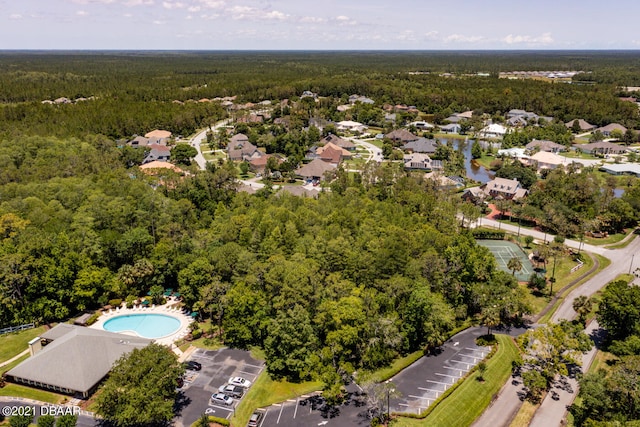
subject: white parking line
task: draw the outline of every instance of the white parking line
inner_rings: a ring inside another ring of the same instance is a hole
[[[229,407],[220,406],[216,405],[208,404],[208,406],[213,408],[225,410],[230,412],[234,411],[234,409]]]
[[[284,406],[285,405],[281,405],[280,408],[280,410],[276,423],[279,424],[280,419]]]
[[[413,395],[408,395],[409,397],[418,399],[425,400],[429,401],[434,400],[434,399],[426,397]]]
[[[298,406],[299,401],[299,397],[296,401],[296,403],[293,417],[295,420],[297,413],[297,409],[299,405]]]
[[[426,380],[426,382],[430,382],[432,383],[446,385],[451,385],[448,383],[441,382],[430,380]]]
[[[423,391],[432,392],[436,394],[436,398],[440,393],[444,392],[442,390],[430,389],[426,388],[418,387],[418,389]]]

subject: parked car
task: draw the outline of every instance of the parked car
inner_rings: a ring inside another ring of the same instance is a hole
[[[221,404],[229,406],[232,405],[234,400],[229,396],[225,394],[221,393],[216,393],[211,396],[211,402],[214,403]]]
[[[239,386],[241,387],[248,388],[251,386],[251,382],[241,377],[233,377],[229,379],[228,383],[231,385]]]
[[[255,411],[251,416],[249,422],[248,421],[247,427],[258,427],[263,417],[264,413],[265,412],[259,411]]]
[[[177,378],[177,388],[182,388],[184,384],[184,380],[182,376],[181,376]]]
[[[184,363],[184,367],[187,369],[196,371],[200,371],[202,367],[202,365],[198,362],[190,360],[185,362]]]
[[[245,391],[246,390],[242,387],[229,384],[219,387],[219,392],[238,399],[242,397]]]

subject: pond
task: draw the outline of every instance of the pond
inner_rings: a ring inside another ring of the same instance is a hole
[[[465,157],[465,168],[467,177],[483,184],[490,181],[495,177],[494,173],[477,164],[476,162],[472,160],[471,150],[474,140],[468,140],[462,141],[460,140],[453,140],[452,142],[454,149],[458,149],[461,146]],[[441,143],[446,143],[449,141],[445,139]]]

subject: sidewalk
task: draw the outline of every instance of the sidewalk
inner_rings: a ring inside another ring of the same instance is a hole
[[[6,361],[0,363],[0,367],[6,366],[7,365],[11,363],[29,353],[29,350],[27,349],[22,352],[14,357]]]

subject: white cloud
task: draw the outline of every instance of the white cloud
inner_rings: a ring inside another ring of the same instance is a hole
[[[519,35],[515,35],[510,34],[502,39],[502,41],[508,44],[519,44],[538,45],[542,45],[553,44],[554,40],[550,33],[546,32],[539,36]]]
[[[285,20],[289,16],[279,11],[270,11],[272,12],[268,12],[263,16],[267,19],[280,20]]]
[[[257,21],[274,20],[283,21],[289,18],[289,16],[279,11],[273,10],[263,10],[247,6],[233,6],[225,11],[230,14],[233,20],[245,20]]]
[[[89,14],[88,12],[83,10],[78,10],[80,11],[76,11],[76,15],[79,16],[88,16]]]
[[[164,1],[163,4],[162,4],[165,9],[170,9],[168,10],[175,9],[181,9],[186,7],[186,5],[184,3],[180,2],[176,2]]]
[[[396,40],[405,41],[416,41],[417,39],[414,32],[411,30],[406,30],[396,35],[395,38]]]
[[[164,21],[159,20],[155,20],[151,22],[155,25],[164,25],[167,23]]]
[[[304,23],[322,23],[326,22],[326,19],[318,17],[306,16],[299,18],[299,22]]]
[[[148,5],[152,5],[154,4],[154,0],[124,0],[123,3],[125,6],[134,7],[132,6]]]
[[[435,41],[440,40],[439,32],[437,31],[431,31],[429,32],[424,34],[424,39],[430,41]]]
[[[337,23],[342,26],[352,25],[356,25],[358,21],[353,20],[347,16],[341,15],[334,18]]]
[[[226,6],[226,2],[222,0],[199,0],[199,3],[203,6],[201,7],[212,9],[221,9],[225,7]],[[200,6],[193,6],[188,10],[193,11],[198,11],[196,10],[190,10],[192,9],[196,9],[200,10]]]
[[[8,17],[13,20],[18,20],[23,18],[23,16],[19,14],[12,14]]]
[[[459,34],[453,34],[444,38],[443,41],[447,43],[476,43],[483,40],[483,36],[467,36]]]

